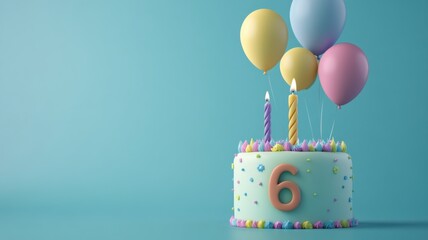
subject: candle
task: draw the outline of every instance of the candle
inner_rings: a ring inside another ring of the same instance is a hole
[[[264,137],[265,143],[271,141],[271,108],[270,99],[268,91],[266,91],[266,93],[265,98],[266,102],[264,106]]]
[[[289,109],[289,117],[288,115],[289,121],[289,142],[293,145],[297,144],[298,134],[298,98],[296,94],[295,94],[297,90],[296,83],[295,79],[293,79],[290,88],[291,95],[290,93],[288,101]]]

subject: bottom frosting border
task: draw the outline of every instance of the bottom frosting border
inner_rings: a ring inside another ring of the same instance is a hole
[[[358,220],[354,218],[350,219],[323,222],[321,221],[312,222],[308,221],[299,222],[299,221],[294,222],[286,220],[287,221],[276,221],[274,222],[261,220],[257,221],[237,219],[232,215],[229,221],[230,225],[234,227],[247,228],[272,229],[324,229],[343,228],[347,228],[354,227],[358,226]]]

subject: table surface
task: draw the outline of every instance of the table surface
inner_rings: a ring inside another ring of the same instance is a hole
[[[181,219],[151,220],[143,216],[116,215],[66,214],[36,214],[22,213],[20,214],[8,214],[0,216],[0,239],[29,239],[33,240],[42,239],[46,240],[51,239],[89,239],[93,240],[100,239],[106,240],[111,239],[236,239],[321,239],[377,239],[381,237],[385,239],[426,239],[428,232],[428,221],[411,221],[407,222],[391,221],[381,221],[361,220],[359,226],[355,228],[343,229],[299,230],[283,230],[267,229],[263,230],[253,229],[245,229],[230,227],[227,220],[187,220]]]

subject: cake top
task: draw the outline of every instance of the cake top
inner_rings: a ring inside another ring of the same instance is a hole
[[[249,143],[246,139],[244,142],[240,141],[238,145],[238,153],[253,152],[266,152],[291,151],[312,152],[316,151],[321,152],[347,152],[347,147],[344,141],[338,141],[336,143],[334,139],[325,141],[321,140],[316,141],[314,140],[305,140],[301,143],[297,142],[294,146],[289,141],[285,140],[274,141],[273,139],[269,142],[270,141],[259,140],[255,140],[251,139]]]

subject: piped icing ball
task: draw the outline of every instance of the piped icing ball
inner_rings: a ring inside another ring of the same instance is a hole
[[[264,151],[271,151],[272,146],[271,145],[269,142],[266,142],[264,145]]]
[[[246,149],[248,145],[247,141],[243,141],[245,142],[241,145],[241,152],[246,152]]]
[[[320,141],[319,141],[316,143],[315,150],[321,152],[323,149],[323,147]]]
[[[334,227],[337,228],[342,228],[341,221],[337,220],[338,221],[334,221]]]
[[[296,221],[293,226],[295,230],[296,229],[301,229],[301,227],[302,227],[300,222],[298,221]]]
[[[229,221],[231,226],[236,226],[236,220],[234,216],[232,216]]]
[[[277,229],[281,229],[282,227],[282,222],[278,221],[277,220],[274,224],[274,228]]]
[[[257,227],[260,228],[264,228],[265,226],[265,221],[263,220],[261,220],[257,222]]]
[[[312,229],[313,227],[312,223],[308,221],[304,221],[302,224],[302,228],[305,229]]]
[[[284,149],[282,145],[278,143],[276,143],[271,149],[272,152],[284,151]]]
[[[273,223],[269,221],[266,221],[265,224],[265,228],[269,229],[273,228]]]
[[[258,222],[257,221],[253,221],[252,226],[252,228],[257,228],[258,226]]]
[[[309,151],[309,146],[306,140],[304,140],[301,146],[303,152],[304,151],[306,151],[304,152]]]
[[[290,142],[286,141],[284,144],[284,147],[285,151],[292,151],[292,146]]]
[[[334,227],[334,222],[332,221],[328,221],[324,223],[324,228],[329,229],[335,228]]]
[[[247,228],[251,228],[252,226],[252,221],[251,220],[247,220],[245,223],[245,227]]]
[[[323,223],[320,221],[318,221],[314,223],[313,226],[315,229],[322,229],[323,227]]]
[[[284,221],[282,225],[282,228],[285,229],[293,229],[293,223],[287,220],[288,221]]]
[[[258,151],[259,147],[259,141],[257,141],[259,140],[255,141],[252,147],[253,151]]]

